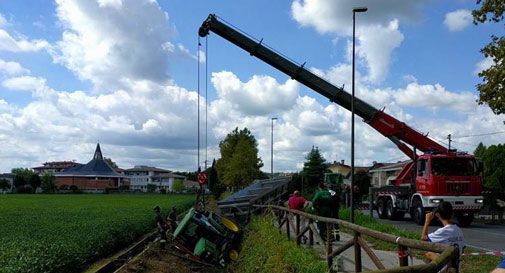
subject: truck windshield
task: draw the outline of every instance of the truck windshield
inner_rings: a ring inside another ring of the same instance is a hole
[[[466,176],[477,175],[477,168],[475,160],[471,158],[434,158],[432,161],[432,174],[436,176]]]

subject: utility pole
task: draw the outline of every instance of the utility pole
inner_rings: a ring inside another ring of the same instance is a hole
[[[271,178],[272,180],[274,176],[273,173],[273,130],[274,120],[277,120],[277,117],[273,117],[272,119],[271,117]]]
[[[352,116],[351,121],[351,188],[350,192],[351,194],[350,198],[351,204],[351,213],[350,217],[351,223],[354,223],[354,203],[355,201],[353,196],[354,194],[354,188],[355,184],[354,177],[355,177],[354,172],[354,156],[355,150],[354,152],[355,136],[355,124],[354,120],[355,114],[354,108],[355,92],[355,14],[358,12],[362,13],[367,11],[367,7],[358,7],[353,9],[353,30],[352,35],[353,33],[352,54],[352,88],[351,111]]]
[[[450,133],[447,137],[448,141],[448,150],[451,150],[451,140],[452,142],[451,138],[451,134]]]

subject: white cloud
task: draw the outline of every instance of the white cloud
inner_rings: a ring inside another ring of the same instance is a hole
[[[381,82],[388,75],[390,63],[392,53],[395,48],[399,47],[404,39],[404,35],[399,30],[399,24],[398,20],[391,20],[387,26],[377,25],[363,26],[358,33],[359,44],[357,51],[359,56],[366,60],[369,72],[367,78],[370,82]]]
[[[478,75],[481,72],[491,67],[494,63],[493,59],[491,57],[487,57],[477,63],[474,71],[474,75]]]
[[[469,112],[474,111],[477,105],[475,95],[469,92],[463,92],[457,93],[448,91],[442,86],[438,84],[432,85],[428,84],[422,85],[414,82],[407,85],[406,88],[396,91],[394,95],[400,105],[414,107],[423,107],[436,110],[443,108],[447,108],[460,111]]]
[[[352,35],[352,9],[357,6],[367,6],[369,10],[365,13],[360,13],[356,15],[359,21],[357,25],[357,50],[358,56],[364,60],[368,69],[367,80],[373,83],[379,83],[384,80],[388,73],[392,55],[395,48],[399,47],[402,42],[404,37],[399,28],[399,19],[407,21],[416,21],[418,8],[424,1],[399,1],[395,0],[378,2],[376,1],[357,1],[305,0],[295,0],[292,4],[292,14],[294,19],[303,26],[311,26],[321,33],[329,33],[343,37],[348,37]],[[350,63],[351,52],[350,43],[349,41],[346,53]]]
[[[53,57],[56,62],[64,65],[82,79],[91,81],[97,89],[103,88],[110,89],[122,85],[123,80],[131,79],[135,80],[144,79],[161,82],[169,79],[167,71],[170,60],[178,57],[183,58],[195,58],[182,44],[174,45],[170,40],[176,34],[169,21],[169,17],[160,7],[156,1],[146,0],[101,1],[97,2],[91,1],[57,0],[56,14],[63,25],[65,30],[53,53]]]
[[[7,21],[4,16],[0,13],[0,27],[2,27],[6,25],[7,23]]]
[[[345,0],[341,1],[325,0],[296,0],[292,2],[291,9],[293,18],[303,26],[312,26],[322,33],[334,33],[341,35],[350,36],[352,33],[352,8],[360,6],[364,6],[368,7],[368,12],[356,14],[359,25],[385,25],[394,19],[398,19],[408,21],[413,21],[417,20],[419,7],[426,1],[410,1],[396,0],[374,1],[365,1]]]
[[[31,72],[27,69],[21,66],[19,63],[10,61],[5,61],[1,59],[0,60],[0,73],[5,74],[11,76],[30,73]]]
[[[259,115],[271,113],[288,109],[294,104],[298,95],[299,84],[296,81],[288,79],[284,84],[279,84],[274,78],[267,76],[261,76],[255,75],[246,82],[242,82],[237,76],[230,72],[226,71],[212,73],[211,81],[214,85],[220,97],[230,103],[236,110],[249,115]]]
[[[450,31],[462,31],[472,23],[473,19],[472,15],[470,10],[464,9],[460,9],[455,11],[450,12],[445,15],[444,24]]]
[[[47,41],[39,39],[31,40],[27,40],[26,38],[22,37],[15,38],[10,35],[6,30],[0,28],[0,50],[8,51],[13,52],[32,52],[41,50],[49,47],[49,43]]]

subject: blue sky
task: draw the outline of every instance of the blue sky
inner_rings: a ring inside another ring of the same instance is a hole
[[[180,170],[196,169],[196,145],[197,29],[209,13],[214,13],[300,63],[307,61],[307,66],[335,84],[350,90],[350,68],[349,49],[352,6],[367,5],[370,11],[357,15],[358,95],[378,108],[386,107],[386,111],[422,131],[442,141],[448,133],[458,136],[503,131],[503,116],[494,116],[486,106],[475,104],[478,64],[489,65],[479,51],[488,41],[491,33],[503,34],[503,26],[494,24],[472,25],[470,13],[476,6],[475,1],[418,1],[414,3],[397,0],[384,1],[380,5],[373,1],[296,0],[292,1],[158,1],[108,0],[86,1],[58,0],[54,2],[42,1],[0,1],[0,103],[0,143],[5,148],[1,155],[0,172],[17,166],[32,167],[48,160],[74,160],[85,162],[91,157],[95,141],[100,140],[105,154],[117,161],[123,168],[142,163]],[[280,117],[276,127],[276,165],[279,170],[292,171],[300,167],[305,153],[314,145],[319,146],[328,161],[349,159],[349,114],[307,88],[293,82],[289,78],[212,33],[209,37],[208,67],[209,73],[209,157],[218,157],[217,142],[236,126],[250,128],[258,139],[260,154],[269,167],[269,116]],[[403,158],[392,144],[360,122],[358,126],[358,164]],[[462,139],[458,148],[471,151],[480,140],[489,145],[505,141],[503,133],[486,137]]]

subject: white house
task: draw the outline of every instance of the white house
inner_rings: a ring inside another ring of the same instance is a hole
[[[383,163],[375,164],[369,171],[371,178],[371,185],[375,187],[379,187],[389,185],[391,181],[396,178],[403,168],[409,161],[403,161],[396,163]]]
[[[149,183],[156,186],[156,192],[160,192],[161,190],[172,191],[172,187],[174,180],[179,179],[185,181],[186,177],[181,175],[173,174],[171,171],[159,168],[147,166],[139,165],[129,169],[124,170],[124,174],[126,175],[130,182],[130,189],[134,191],[138,191],[147,192]]]

